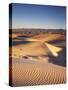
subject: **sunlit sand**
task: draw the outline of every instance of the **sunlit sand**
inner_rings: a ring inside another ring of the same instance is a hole
[[[66,82],[66,72],[65,68],[60,66],[48,63],[41,62],[28,60],[29,61],[21,59],[15,59],[14,57],[13,61],[12,74],[13,75],[12,80],[12,85],[14,86],[29,85],[35,85],[50,84],[61,84]]]
[[[49,43],[46,41],[50,41],[57,40],[60,38],[62,41],[64,38],[64,36],[59,34],[59,36],[58,34],[55,38],[55,35],[49,34],[48,33],[48,37],[46,33],[46,35],[42,35],[34,36],[31,38],[27,38],[23,40],[28,43],[17,44],[19,45],[13,45],[12,48],[12,56],[10,58],[12,57],[12,86],[31,85],[36,85],[51,84],[57,84],[61,83],[61,84],[66,82],[66,68],[62,66],[51,63],[53,61],[53,58],[55,62],[55,59],[52,57],[58,57],[59,55],[60,50],[62,53],[63,48]],[[22,43],[21,39],[13,39],[14,42],[19,42],[21,41]],[[13,38],[17,38],[19,36],[17,35],[13,35]],[[52,61],[50,61],[51,59]]]

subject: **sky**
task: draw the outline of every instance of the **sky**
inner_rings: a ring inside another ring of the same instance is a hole
[[[66,7],[62,6],[54,6],[42,5],[38,5],[24,4],[13,4],[12,7],[12,28],[33,28],[48,29],[66,29]]]

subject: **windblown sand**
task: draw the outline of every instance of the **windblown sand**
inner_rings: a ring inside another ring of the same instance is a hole
[[[30,43],[25,44],[13,45],[12,48],[12,57],[11,55],[12,59],[12,86],[20,86],[35,85],[39,85],[54,84],[58,84],[62,83],[61,84],[66,82],[66,67],[64,67],[50,63],[49,61],[49,57],[46,56],[51,55],[51,53],[48,49],[43,43],[36,42],[32,42]],[[55,40],[61,38],[59,39],[64,39],[64,36],[62,35],[54,35],[48,34],[50,35],[41,35],[33,37],[35,40],[35,38],[42,41],[48,41]],[[17,35],[13,35],[13,38],[17,37],[15,36]],[[19,41],[21,40],[16,40],[16,42]]]
[[[40,55],[49,55],[47,54],[51,52],[47,50],[49,49],[48,48],[42,44],[38,42],[34,42],[36,43],[23,44],[25,45],[22,44],[22,45],[13,46],[12,49],[12,53],[13,57],[16,57],[30,55],[37,55],[35,56]]]
[[[26,85],[24,86],[29,85],[36,85],[51,84],[56,84],[65,83],[66,81],[66,72],[65,68],[60,66],[48,63],[46,63],[35,61],[28,60],[18,59],[14,58],[13,61],[13,62],[12,66],[13,64],[12,69],[12,82],[13,86],[19,86],[24,85],[22,86]]]

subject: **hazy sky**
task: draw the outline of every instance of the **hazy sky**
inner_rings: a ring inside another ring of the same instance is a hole
[[[66,8],[62,6],[49,6],[43,5],[45,6],[41,5],[30,5],[26,4],[28,5],[24,4],[13,4],[12,11],[12,28],[38,28],[53,29],[65,29],[66,27]]]

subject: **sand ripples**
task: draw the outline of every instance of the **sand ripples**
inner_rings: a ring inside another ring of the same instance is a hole
[[[37,65],[35,61],[35,63],[31,63],[25,62],[27,63],[13,63],[12,73],[13,75],[13,79],[12,77],[13,81],[13,86],[19,86],[24,85],[22,86],[27,85],[36,85],[51,84],[56,84],[65,83],[66,81],[66,72],[65,68],[60,66],[47,63],[44,64],[44,63],[37,62]]]

